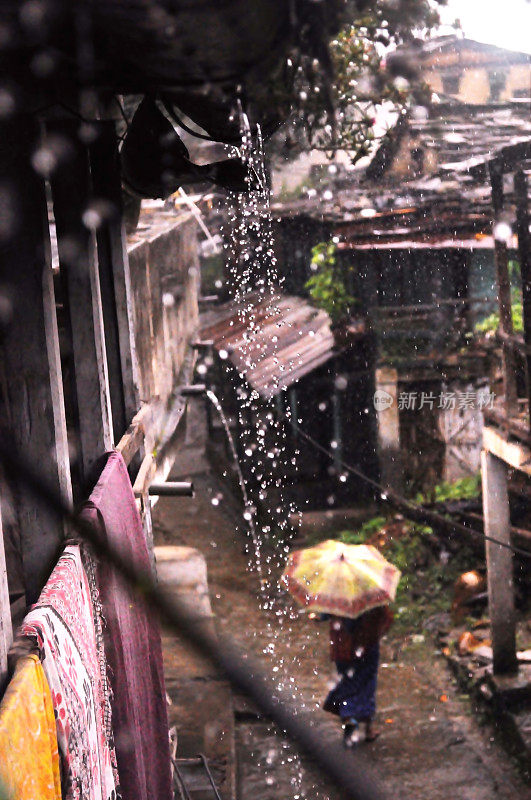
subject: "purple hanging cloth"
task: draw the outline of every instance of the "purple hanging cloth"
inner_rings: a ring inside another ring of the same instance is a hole
[[[103,561],[98,566],[97,579],[106,627],[104,633],[111,685],[113,690],[112,713],[117,759],[123,800],[171,800],[172,796],[167,714],[160,632],[158,622],[142,601],[134,595],[110,566]],[[96,525],[105,540],[140,570],[150,575],[150,562],[144,534],[126,466],[120,453],[110,452],[100,478],[82,512],[83,517]]]

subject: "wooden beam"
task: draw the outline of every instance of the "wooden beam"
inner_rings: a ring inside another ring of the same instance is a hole
[[[111,399],[116,398],[113,404],[113,417],[116,421],[114,432],[116,436],[123,434],[127,425],[138,411],[140,403],[138,363],[135,345],[133,303],[129,265],[123,221],[123,210],[118,145],[115,122],[97,122],[97,136],[90,148],[91,169],[94,193],[104,212],[103,223],[97,232],[99,265],[102,288],[106,287],[104,298],[104,319],[108,344],[107,352],[109,357],[111,335],[115,345],[117,363],[111,372],[111,362],[109,358]],[[114,409],[119,401],[126,424],[122,423],[121,417],[114,413]]]
[[[485,545],[486,551],[489,609],[493,654],[493,669],[495,674],[512,673],[517,671],[516,646],[516,625],[514,600],[513,555],[510,549],[487,539]],[[509,509],[509,501],[507,487],[507,465],[489,452],[483,451],[481,456],[484,524],[485,534],[507,545],[511,544]]]
[[[485,422],[488,425],[492,423],[498,428],[504,438],[508,438],[508,434],[515,438],[525,445],[531,445],[531,435],[526,424],[521,420],[513,417],[509,418],[501,411],[495,408],[483,408],[483,415]]]
[[[122,455],[128,467],[136,454],[141,453],[141,461],[144,459],[145,453],[153,452],[155,444],[155,436],[156,420],[160,417],[161,411],[160,404],[153,402],[143,406],[134,417],[128,428],[115,447]]]
[[[503,173],[490,163],[489,169],[494,217],[494,255],[498,294],[498,305],[500,320],[500,328],[503,334],[513,335],[511,291],[508,269],[508,251],[506,242],[500,240],[496,234],[496,227],[500,220],[500,215],[503,210]],[[514,352],[505,342],[502,346],[502,366],[505,402],[507,416],[513,416],[517,411],[516,370]]]
[[[531,238],[529,232],[528,192],[527,178],[523,170],[518,170],[514,177],[514,186],[516,198],[516,215],[518,246],[518,258],[521,272],[522,290],[523,331],[526,348],[525,353],[529,428],[531,432]]]
[[[71,330],[73,359],[81,452],[80,457],[80,469],[85,488],[93,477],[92,471],[97,459],[113,447],[113,433],[99,273],[97,259],[96,237],[93,228],[98,224],[94,216],[87,216],[92,196],[89,167],[88,150],[78,137],[79,122],[64,119],[48,123],[48,133],[67,142],[70,156],[52,175],[51,184],[57,235],[61,278],[64,284]]]
[[[143,448],[144,444],[145,431],[142,423],[136,423],[133,421],[124,434],[116,446],[116,449],[121,453],[126,465],[130,464],[136,454]]]
[[[517,442],[511,441],[507,441],[498,431],[493,428],[487,426],[483,428],[483,448],[501,460],[509,466],[531,476],[531,448]]]
[[[4,373],[3,418],[21,452],[43,472],[50,487],[71,503],[72,495],[57,322],[50,250],[50,237],[44,181],[32,167],[31,160],[40,144],[40,132],[34,118],[27,117],[3,122],[0,128],[0,162],[7,213],[0,227],[0,282],[12,306],[11,317],[3,320],[2,363]],[[63,522],[50,513],[23,489],[15,487],[17,519],[19,527],[27,603],[35,602],[59,552],[64,537]]]
[[[500,342],[506,343],[512,347],[516,352],[527,355],[531,355],[531,346],[526,345],[523,337],[517,334],[511,335],[503,333],[500,329],[496,334],[497,338],[499,338]]]
[[[148,552],[150,558],[151,568],[154,577],[156,577],[156,570],[154,546],[153,526],[151,508],[151,500],[147,491],[137,502],[139,505],[141,518]]]
[[[157,463],[152,452],[148,452],[143,460],[133,485],[133,490],[141,518],[145,537],[153,571],[155,570],[153,528],[151,512],[151,501],[149,495],[149,487],[156,476],[157,468]]]
[[[531,551],[531,531],[516,527],[511,525],[510,530],[511,536],[511,540],[517,547]],[[484,518],[482,514],[471,512],[461,512],[457,515],[465,522],[478,522],[483,528],[484,524]]]
[[[141,498],[147,495],[149,487],[155,477],[157,469],[157,463],[152,453],[148,453],[144,458],[134,482],[133,489],[136,498]]]

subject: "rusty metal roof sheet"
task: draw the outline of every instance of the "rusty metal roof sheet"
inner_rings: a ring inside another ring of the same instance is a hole
[[[370,239],[347,241],[338,245],[339,250],[386,250],[398,249],[417,250],[422,249],[439,250],[455,249],[474,250],[494,250],[494,236],[480,235],[474,237],[453,238],[445,236],[433,236],[423,235],[421,239],[415,239],[416,231],[404,231],[405,236],[393,238],[387,237]],[[513,234],[507,241],[507,245],[510,250],[517,250],[517,237]]]
[[[243,378],[264,398],[271,398],[329,360],[334,356],[334,339],[330,326],[330,318],[325,312],[315,308],[302,298],[294,296],[276,295],[262,298],[256,293],[240,302],[233,300],[201,315],[201,339],[212,340],[218,353],[225,351],[227,357]]]
[[[325,202],[322,194],[290,203],[273,205],[275,218],[303,216],[330,223],[334,232],[353,244],[365,244],[365,237],[381,243],[384,236],[407,233],[406,239],[428,245],[433,235],[448,239],[471,240],[478,234],[489,234],[492,227],[491,189],[486,179],[486,163],[493,159],[504,169],[513,168],[516,159],[531,176],[531,126],[530,103],[528,99],[481,106],[460,103],[456,101],[431,105],[422,113],[401,117],[382,142],[367,168],[352,173],[352,185],[347,188],[339,187],[332,192],[332,198]],[[516,201],[510,181],[505,187],[505,209],[510,212]],[[401,163],[402,155],[407,160],[407,173],[395,172],[394,167]],[[413,150],[423,154],[422,165],[416,163],[411,154]]]

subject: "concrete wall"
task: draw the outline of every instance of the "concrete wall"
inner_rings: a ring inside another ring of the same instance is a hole
[[[387,173],[397,178],[408,180],[421,175],[430,175],[436,172],[438,167],[438,161],[436,151],[422,144],[423,151],[422,162],[420,167],[416,165],[412,156],[412,151],[421,143],[419,138],[407,131],[401,138],[398,150],[393,159]]]
[[[498,98],[500,102],[506,101],[516,96],[531,96],[531,66],[527,64],[515,64],[510,66],[494,65],[490,67],[481,66],[464,68],[460,74],[459,91],[455,96],[460,101],[473,104],[484,104],[492,101],[489,74],[495,72],[501,76],[505,76],[505,87],[501,90]],[[429,69],[424,72],[423,78],[433,91],[438,94],[444,94],[442,75],[444,71]]]
[[[128,246],[133,300],[133,313],[136,344],[140,375],[140,392],[142,402],[148,402],[158,399],[165,403],[170,396],[183,365],[188,344],[197,331],[198,317],[199,269],[196,230],[196,223],[190,215],[176,217],[162,214],[146,220]]]

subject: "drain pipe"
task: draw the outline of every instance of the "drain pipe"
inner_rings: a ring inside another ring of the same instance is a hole
[[[193,482],[183,482],[167,481],[160,483],[152,483],[148,489],[148,494],[151,496],[168,496],[195,497]]]

